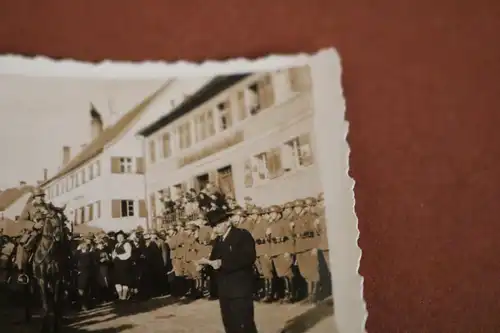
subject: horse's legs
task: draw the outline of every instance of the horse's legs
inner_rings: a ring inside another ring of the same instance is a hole
[[[23,293],[25,312],[25,320],[26,322],[30,322],[31,318],[31,308],[33,299],[32,290],[32,283],[34,283],[30,280],[27,284],[23,286]]]
[[[47,331],[48,325],[49,311],[48,296],[48,292],[46,283],[44,279],[40,279],[39,278],[38,283],[40,290],[40,295],[42,307],[42,322],[41,333],[45,333]]]
[[[61,279],[56,278],[54,282],[53,299],[52,297],[53,302],[52,307],[53,305],[53,311],[54,313],[52,331],[55,333],[59,331],[60,326],[60,322],[62,318],[62,308],[61,304],[62,300],[62,283]]]

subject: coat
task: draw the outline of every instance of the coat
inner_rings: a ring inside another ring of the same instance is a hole
[[[219,294],[219,298],[235,298],[252,297],[254,292],[254,271],[253,266],[256,259],[256,255],[255,242],[252,236],[247,230],[231,227],[227,236],[225,239],[219,238],[214,245],[210,258],[212,260],[221,259],[221,267],[216,272],[216,280]]]

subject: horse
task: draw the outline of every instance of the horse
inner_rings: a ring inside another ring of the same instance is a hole
[[[58,332],[61,325],[62,315],[62,307],[64,292],[64,285],[67,281],[67,273],[69,270],[69,237],[65,222],[65,215],[57,211],[51,211],[47,216],[36,238],[36,243],[32,263],[32,268],[33,276],[39,289],[42,306],[42,324],[41,333],[51,332],[55,333]]]

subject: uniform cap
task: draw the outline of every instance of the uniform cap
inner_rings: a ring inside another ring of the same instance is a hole
[[[258,215],[263,214],[263,209],[262,209],[258,207],[254,207],[250,210],[250,214],[253,214]]]
[[[244,216],[246,215],[245,211],[240,207],[238,206],[234,208],[231,213],[234,215]]]
[[[282,210],[280,206],[276,205],[273,205],[269,207],[268,210],[269,213],[275,212],[278,213],[282,212]]]
[[[317,199],[313,197],[309,197],[305,199],[305,204],[308,205],[315,205],[317,203]]]
[[[299,200],[295,200],[293,204],[295,208],[296,207],[301,207],[305,206],[305,201],[301,199],[297,199]]]

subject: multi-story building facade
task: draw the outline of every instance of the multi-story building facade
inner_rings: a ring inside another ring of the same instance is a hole
[[[66,213],[75,225],[84,223],[107,230],[130,230],[140,226],[147,227],[147,210],[144,198],[145,194],[144,179],[144,164],[142,142],[135,137],[135,132],[144,125],[146,109],[168,86],[168,82],[107,128],[103,128],[102,123],[98,116],[93,116],[91,121],[92,141],[86,145],[71,159],[69,147],[63,147],[63,164],[59,172],[42,184],[47,199],[58,206],[66,205]]]
[[[303,196],[316,195],[322,190],[318,170],[314,162],[315,150],[315,139],[313,133],[313,115],[312,90],[314,86],[311,81],[310,68],[306,66],[273,72],[214,77],[182,103],[138,132],[144,139],[146,163],[146,189],[150,221],[160,214],[159,191],[170,193],[174,199],[182,190],[192,188],[199,190],[209,181],[216,183],[223,192],[234,196],[237,201],[242,202],[244,197],[250,196],[257,205],[267,205],[286,202]]]

